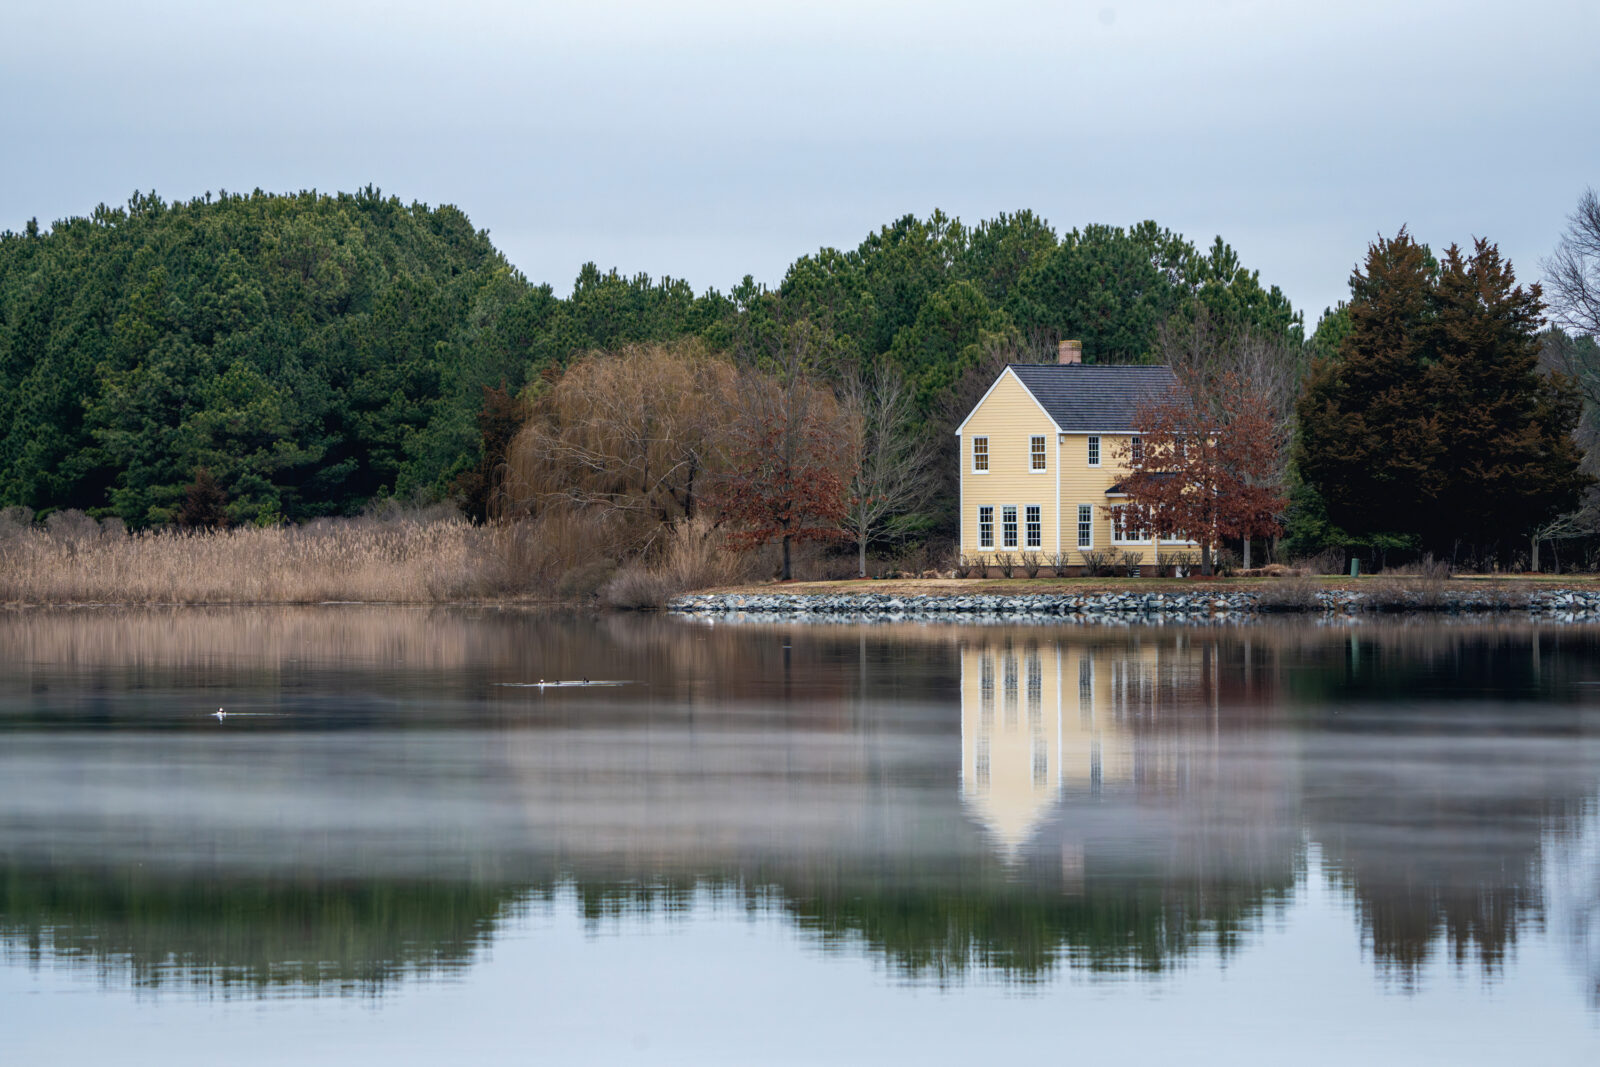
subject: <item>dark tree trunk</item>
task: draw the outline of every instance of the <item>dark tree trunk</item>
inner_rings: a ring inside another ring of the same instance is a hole
[[[791,580],[791,545],[792,537],[786,533],[782,539],[782,561],[781,580],[786,581]]]

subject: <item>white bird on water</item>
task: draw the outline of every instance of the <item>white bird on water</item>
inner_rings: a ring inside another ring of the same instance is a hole
[[[214,714],[214,717],[220,722],[224,720],[226,716],[225,710],[220,706]]]

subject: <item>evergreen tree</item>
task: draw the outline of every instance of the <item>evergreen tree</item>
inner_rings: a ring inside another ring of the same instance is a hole
[[[1393,240],[1381,239],[1369,248],[1365,273],[1356,270],[1351,277],[1350,325],[1336,356],[1324,356],[1313,363],[1297,406],[1299,437],[1296,467],[1302,479],[1318,492],[1330,522],[1356,538],[1387,531],[1416,531],[1439,488],[1432,480],[1439,459],[1437,434],[1429,426],[1423,379],[1426,370],[1423,336],[1429,313],[1431,270],[1427,253],[1403,228]]]
[[[1490,554],[1520,542],[1529,530],[1574,507],[1591,479],[1578,469],[1582,456],[1572,435],[1580,413],[1580,398],[1571,380],[1538,375],[1542,302],[1538,285],[1523,290],[1495,246],[1479,238],[1470,257],[1453,245],[1443,260],[1429,340],[1432,354],[1428,383],[1444,458],[1438,507],[1420,528],[1425,541],[1440,551],[1458,540]]]
[[[1381,239],[1369,249],[1365,270],[1353,273],[1348,329],[1336,354],[1317,357],[1299,400],[1298,473],[1325,508],[1327,521],[1351,539],[1393,542],[1398,534],[1424,549],[1458,559],[1463,550],[1481,560],[1502,552],[1534,526],[1573,506],[1589,479],[1578,470],[1579,453],[1571,438],[1579,407],[1570,381],[1536,374],[1541,304],[1537,286],[1523,290],[1492,244],[1480,240],[1469,258],[1453,246],[1440,265],[1403,230],[1392,240]]]

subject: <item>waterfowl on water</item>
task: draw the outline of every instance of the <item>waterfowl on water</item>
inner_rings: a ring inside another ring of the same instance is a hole
[[[212,717],[215,717],[219,722],[225,719],[226,713],[222,707],[219,707]]]

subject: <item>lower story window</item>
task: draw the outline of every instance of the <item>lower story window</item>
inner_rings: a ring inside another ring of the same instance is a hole
[[[1093,511],[1092,505],[1078,505],[1077,514],[1077,543],[1080,548],[1093,548],[1093,543],[1092,527]]]
[[[1018,544],[1018,522],[1017,507],[1013,505],[1008,505],[1002,507],[1002,543],[1004,548],[1015,548]]]
[[[1027,505],[1025,509],[1025,545],[1029,548],[1038,548],[1042,546],[1042,507],[1038,505]]]
[[[978,536],[980,548],[994,548],[994,509],[991,505],[978,508]]]
[[[1112,544],[1146,545],[1152,543],[1152,537],[1143,530],[1125,528],[1123,519],[1125,512],[1121,506],[1112,508]]]

